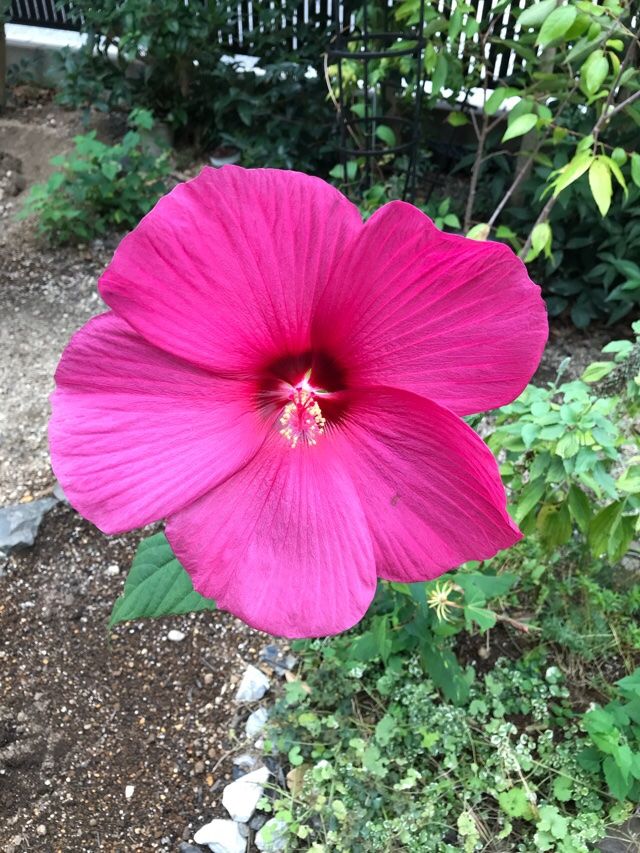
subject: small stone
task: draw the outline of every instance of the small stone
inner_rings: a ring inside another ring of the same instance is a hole
[[[214,819],[196,832],[193,839],[198,844],[207,844],[213,853],[245,853],[246,847],[246,842],[239,830],[237,825],[233,820]]]
[[[52,497],[47,497],[26,503],[11,505],[0,508],[0,553],[6,555],[16,550],[33,546],[40,525],[45,515],[58,501]]]
[[[262,731],[269,717],[269,713],[267,709],[262,706],[252,713],[246,721],[245,730],[247,737],[253,739]]]
[[[167,635],[167,639],[172,642],[180,642],[184,640],[186,635],[183,632],[176,629],[171,629]]]
[[[179,853],[202,853],[201,848],[195,846],[188,843],[182,842],[179,846]]]
[[[223,790],[222,803],[234,821],[245,823],[250,820],[264,791],[264,786],[270,775],[268,768],[262,767],[227,785]]]
[[[267,820],[267,815],[260,813],[253,815],[248,825],[253,832],[257,832],[263,827]]]
[[[203,773],[205,769],[205,765],[203,761],[197,761],[194,766],[194,772],[197,774],[201,774]]]
[[[233,759],[233,764],[242,768],[248,771],[255,767],[257,760],[254,756],[248,753],[244,753],[237,756]]]
[[[60,483],[57,480],[53,489],[53,495],[59,502],[68,503],[68,501]]]
[[[47,832],[47,827],[43,824],[39,824],[36,830],[36,831],[39,836],[45,836]]]
[[[205,685],[209,686],[213,683],[214,679],[214,674],[209,672],[204,675],[204,676],[203,680]]]
[[[255,839],[255,843],[258,849],[264,853],[278,853],[286,848],[287,844],[288,830],[286,822],[277,818],[272,818],[266,822],[257,834]]]
[[[260,655],[260,659],[273,667],[278,675],[283,676],[288,671],[292,670],[297,665],[297,658],[290,654],[284,654],[276,644],[270,644],[262,648]]]
[[[131,799],[133,795],[135,790],[135,786],[131,785],[127,785],[125,788],[125,797],[127,800]]]
[[[262,672],[250,664],[245,671],[235,696],[236,702],[255,702],[262,698],[269,688],[270,684],[269,680]]]
[[[119,566],[115,564],[111,564],[106,568],[105,572],[107,576],[116,576],[120,574],[120,570]]]

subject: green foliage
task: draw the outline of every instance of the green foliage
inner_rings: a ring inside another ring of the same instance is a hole
[[[629,445],[638,441],[632,423],[624,413],[633,411],[638,387],[637,342],[615,342],[606,348],[617,360],[597,362],[586,369],[581,379],[559,384],[559,379],[544,388],[530,385],[517,400],[497,413],[494,428],[488,438],[488,445],[497,453],[502,452],[501,474],[510,491],[514,517],[525,534],[536,533],[545,548],[551,552],[577,536],[594,557],[606,556],[613,564],[621,559],[640,530],[637,456],[629,455]],[[615,384],[618,373],[618,395],[603,396],[598,381],[606,378]],[[631,365],[633,369],[628,377],[627,368]]]
[[[171,0],[111,0],[97,5],[87,0],[73,0],[72,9],[82,19],[87,41],[82,49],[64,55],[64,83],[59,98],[63,105],[106,110],[143,106],[174,129],[177,140],[209,151],[223,144],[241,148],[243,165],[323,170],[326,144],[332,130],[333,107],[327,101],[320,59],[329,36],[322,28],[299,21],[295,29],[299,47],[292,49],[294,28],[281,22],[284,14],[290,22],[298,5],[294,0],[285,0],[276,7],[259,1],[252,3],[254,30],[244,29],[245,45],[241,52],[260,57],[259,72],[241,71],[234,63],[221,60],[238,51],[231,43],[237,38],[237,7],[200,1],[177,5]],[[316,77],[307,74],[309,67],[315,67]]]
[[[113,626],[121,622],[147,618],[156,618],[206,610],[216,610],[215,602],[202,596],[194,590],[190,577],[175,557],[167,540],[163,533],[158,533],[143,540],[139,545],[126,581],[123,593],[114,604],[109,625]]]
[[[611,794],[619,800],[629,800],[637,802],[640,798],[640,667],[632,674],[618,681],[619,696],[607,704],[604,708],[596,707],[586,713],[583,718],[583,726],[593,744],[582,752],[578,759],[581,765],[588,769],[595,767],[601,768]]]
[[[576,752],[588,746],[571,709],[567,687],[559,671],[501,659],[490,672],[470,685],[466,700],[456,706],[441,698],[432,680],[424,677],[419,657],[407,653],[382,668],[376,660],[356,667],[341,654],[334,641],[299,644],[304,659],[305,691],[290,683],[268,727],[266,749],[273,745],[283,755],[295,750],[304,783],[294,794],[262,802],[262,807],[283,820],[288,829],[288,850],[347,851],[354,853],[397,851],[444,853],[481,850],[490,838],[512,851],[555,851],[587,853],[591,844],[604,836],[609,820],[621,820],[631,809],[613,809],[594,783],[592,772],[578,761]]]
[[[98,141],[95,131],[74,138],[75,149],[71,154],[54,157],[51,162],[58,168],[45,183],[33,186],[21,215],[37,214],[40,233],[57,242],[81,242],[100,236],[112,229],[122,230],[134,227],[166,190],[170,167],[168,152],[153,153],[148,138],[153,126],[153,118],[147,110],[135,110],[128,116],[131,127],[120,143],[109,145]]]

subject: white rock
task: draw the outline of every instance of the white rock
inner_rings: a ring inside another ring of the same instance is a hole
[[[135,790],[135,786],[131,785],[127,785],[125,788],[125,797],[127,800],[131,799],[133,795]]]
[[[242,769],[248,771],[255,767],[257,760],[254,756],[248,753],[244,753],[237,756],[233,759],[233,764],[240,767]]]
[[[168,632],[167,637],[168,640],[174,642],[180,642],[185,639],[186,635],[182,632],[175,629],[173,629]]]
[[[223,806],[226,808],[233,820],[242,823],[248,822],[251,818],[259,801],[263,794],[265,784],[269,777],[269,770],[265,767],[261,767],[227,785],[224,789],[222,799]]]
[[[116,564],[112,564],[106,567],[106,572],[107,576],[116,576],[120,574],[120,567]]]
[[[268,710],[262,706],[252,713],[247,720],[245,727],[245,731],[248,738],[255,738],[263,729],[268,719],[269,715]]]
[[[255,842],[258,849],[264,853],[278,853],[286,848],[288,835],[286,822],[277,818],[272,818],[266,822],[256,835]]]
[[[235,698],[236,702],[251,702],[260,700],[269,688],[270,684],[269,680],[262,672],[250,664],[246,669],[239,686]]]
[[[214,819],[196,832],[193,839],[198,844],[207,844],[213,853],[246,853],[246,842],[234,821],[221,819]]]

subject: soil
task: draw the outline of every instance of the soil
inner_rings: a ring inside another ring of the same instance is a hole
[[[45,518],[35,546],[0,563],[0,850],[4,853],[80,853],[176,850],[204,822],[222,814],[221,789],[231,776],[233,735],[251,709],[239,710],[232,699],[235,683],[268,639],[224,613],[209,613],[107,629],[108,617],[142,533],[108,539],[62,503]],[[70,148],[72,136],[81,130],[79,118],[29,94],[0,118],[0,154],[4,154],[5,183],[0,183],[0,373],[0,505],[29,500],[51,491],[55,481],[48,462],[46,427],[53,372],[61,352],[73,331],[104,308],[94,287],[116,244],[108,240],[74,248],[52,248],[37,240],[32,223],[13,219],[30,185],[46,177],[48,158]],[[553,334],[539,377],[546,382],[565,355],[573,355],[572,373],[579,373],[611,335],[567,328]],[[185,639],[177,644],[167,639],[169,627],[184,631]]]

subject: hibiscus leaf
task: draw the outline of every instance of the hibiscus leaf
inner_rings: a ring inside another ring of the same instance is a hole
[[[164,534],[158,533],[140,542],[125,584],[123,594],[116,600],[110,617],[109,628],[121,622],[146,618],[156,618],[205,610],[216,610],[215,602],[202,596],[194,590],[190,577],[176,558]]]

